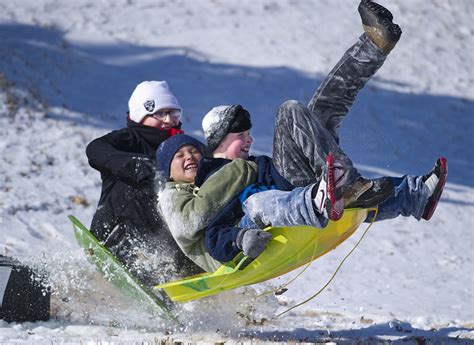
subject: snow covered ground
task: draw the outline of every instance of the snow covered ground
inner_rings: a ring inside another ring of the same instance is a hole
[[[52,321],[11,325],[0,320],[0,343],[30,342],[37,343],[157,342],[163,339],[193,342],[271,341],[340,342],[399,340],[416,343],[421,341],[463,343],[474,342],[474,253],[473,216],[474,52],[474,3],[469,0],[385,0],[380,2],[389,7],[403,30],[402,39],[373,80],[363,89],[342,128],[342,146],[366,176],[426,173],[440,154],[449,158],[449,180],[436,214],[430,222],[401,218],[375,224],[332,283],[318,298],[273,321],[273,315],[313,294],[324,284],[361,233],[315,263],[279,298],[254,299],[255,288],[243,289],[184,306],[181,316],[188,328],[178,331],[136,308],[97,276],[76,244],[66,215],[73,214],[89,225],[97,203],[101,186],[99,174],[88,166],[84,148],[92,139],[124,125],[128,98],[135,85],[143,80],[167,80],[184,108],[184,130],[202,137],[200,125],[203,114],[215,105],[241,103],[251,112],[254,123],[254,154],[270,154],[275,110],[286,98],[308,101],[315,89],[346,49],[362,34],[356,1],[304,0],[239,0],[116,1],[0,0],[0,254],[12,255],[47,269],[53,289]],[[291,274],[271,282],[274,286],[290,279]],[[248,322],[235,312],[252,316]],[[267,283],[255,289],[269,288]]]

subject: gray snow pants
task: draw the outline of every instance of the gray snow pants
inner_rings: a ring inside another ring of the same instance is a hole
[[[300,187],[319,182],[326,159],[327,154],[331,152],[341,157],[349,169],[349,182],[359,176],[351,161],[339,146],[338,130],[344,117],[355,100],[358,93],[368,81],[384,63],[386,56],[364,33],[359,39],[357,43],[348,49],[314,94],[307,107],[296,101],[286,101],[279,107],[276,118],[273,147],[273,161],[278,172],[295,186]]]

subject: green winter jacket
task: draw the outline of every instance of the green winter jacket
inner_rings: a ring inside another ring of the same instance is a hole
[[[257,176],[257,165],[253,162],[240,159],[236,159],[221,168],[207,179],[199,189],[192,183],[186,183],[166,182],[164,190],[159,193],[159,205],[164,218],[168,225],[172,235],[183,252],[194,262],[208,272],[214,271],[222,264],[210,256],[205,248],[204,241],[204,230],[212,219],[237,195],[241,193],[246,187],[256,182]]]

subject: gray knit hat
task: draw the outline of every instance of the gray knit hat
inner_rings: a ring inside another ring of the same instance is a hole
[[[242,132],[251,129],[252,125],[249,112],[240,105],[226,105],[214,107],[203,117],[202,126],[206,140],[207,140],[208,147],[212,152],[216,149],[227,134]]]

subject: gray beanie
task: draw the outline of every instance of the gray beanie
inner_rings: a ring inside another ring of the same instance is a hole
[[[203,117],[202,126],[207,143],[210,150],[213,151],[217,148],[226,135],[230,133],[239,133],[251,129],[252,125],[249,112],[240,105],[226,105],[214,107]]]

